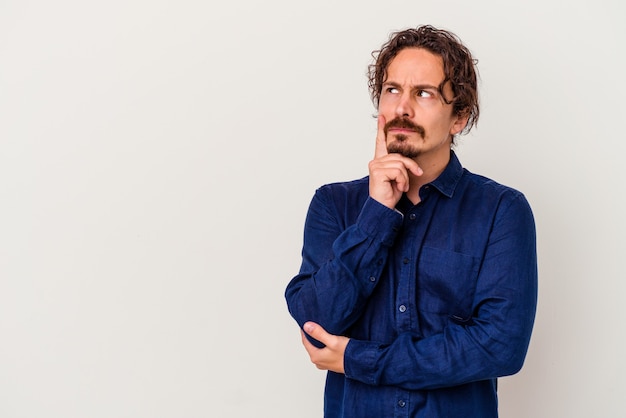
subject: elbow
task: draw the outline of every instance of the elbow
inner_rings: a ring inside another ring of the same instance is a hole
[[[505,364],[503,364],[501,368],[500,373],[498,373],[499,377],[508,376],[513,375],[519,372],[522,368],[524,363],[525,357],[524,355],[514,357]]]
[[[516,344],[508,349],[501,350],[495,362],[496,365],[495,376],[500,377],[513,375],[519,372],[522,368],[524,364],[527,352],[528,344]]]

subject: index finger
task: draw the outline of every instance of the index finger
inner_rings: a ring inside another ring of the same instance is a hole
[[[374,158],[379,158],[388,154],[386,141],[386,137],[384,129],[386,122],[385,117],[379,114],[377,121],[377,132],[376,141],[375,154]]]

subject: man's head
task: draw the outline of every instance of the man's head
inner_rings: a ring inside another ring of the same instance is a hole
[[[369,66],[369,85],[371,97],[380,113],[381,96],[389,75],[389,66],[402,50],[409,48],[424,50],[440,59],[442,63],[442,75],[436,86],[437,92],[443,104],[449,107],[453,115],[466,121],[459,133],[467,133],[477,122],[479,114],[476,63],[470,52],[461,42],[458,37],[450,32],[429,26],[421,26],[415,29],[409,29],[393,33],[387,43],[379,50],[372,53],[375,63]]]

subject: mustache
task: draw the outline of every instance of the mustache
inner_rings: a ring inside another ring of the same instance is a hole
[[[414,131],[420,135],[423,139],[425,136],[425,129],[421,126],[416,124],[410,120],[405,118],[399,118],[397,117],[385,123],[384,130],[385,135],[387,135],[389,128],[396,128],[409,129]]]

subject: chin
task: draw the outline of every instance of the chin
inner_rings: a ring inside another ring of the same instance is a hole
[[[398,142],[394,141],[387,146],[388,153],[397,153],[405,157],[412,159],[416,158],[420,155],[420,151],[414,147],[408,144],[402,142]]]

